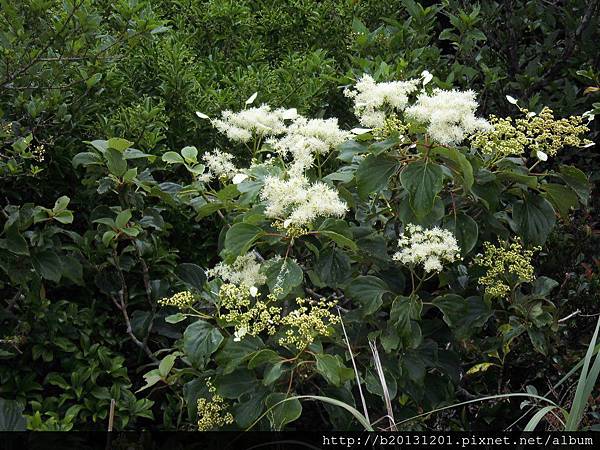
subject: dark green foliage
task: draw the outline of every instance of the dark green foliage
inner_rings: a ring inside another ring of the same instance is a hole
[[[186,379],[158,349],[173,349],[178,339],[191,349],[191,365],[204,367],[213,353],[230,364],[217,382],[236,403],[237,426],[250,426],[267,405],[275,405],[286,394],[265,389],[289,377],[290,368],[273,358],[260,339],[248,340],[243,353],[215,329],[185,322],[171,310],[159,309],[156,301],[186,287],[199,294],[206,282],[202,267],[212,266],[219,253],[231,259],[262,237],[261,229],[250,223],[238,223],[228,230],[215,212],[231,209],[238,192],[220,192],[219,202],[194,199],[183,189],[191,179],[183,168],[172,169],[161,162],[187,145],[196,145],[199,154],[186,163],[194,165],[205,151],[224,144],[195,111],[215,117],[224,109],[238,110],[255,91],[258,103],[297,108],[303,114],[352,120],[341,88],[366,71],[379,80],[409,78],[429,69],[439,86],[479,90],[482,113],[511,114],[514,110],[505,95],[520,98],[532,111],[548,105],[561,116],[593,110],[600,115],[600,57],[598,53],[600,5],[593,1],[467,1],[417,2],[413,0],[324,1],[146,0],[0,0],[0,387],[0,428],[23,428],[22,410],[29,428],[43,430],[106,429],[110,399],[117,400],[115,428],[191,428],[195,420],[195,402],[202,387]],[[385,351],[408,348],[402,360],[392,362],[406,377],[389,374],[391,385],[432,407],[457,397],[447,382],[479,360],[481,354],[498,347],[493,329],[482,339],[471,338],[475,329],[483,328],[490,309],[475,297],[435,297],[424,311],[432,326],[421,330],[415,324],[416,311],[424,306],[402,296],[405,280],[385,274],[387,252],[383,235],[354,233],[351,239],[334,228],[322,234],[311,283],[336,288],[361,305],[356,313],[370,321],[383,303],[391,309],[388,324],[379,337]],[[544,270],[562,283],[551,294],[558,311],[595,314],[600,280],[597,196],[589,196],[587,177],[598,183],[598,153],[594,147],[561,154],[561,176],[537,193],[513,201],[510,216],[484,216],[476,222],[466,213],[444,218],[445,227],[455,230],[463,250],[476,252],[477,235],[492,236],[502,232],[498,220],[508,221],[531,243],[549,242],[539,261]],[[530,334],[527,340],[516,341],[504,372],[516,368],[524,374],[512,387],[536,383],[545,386],[545,369],[571,367],[578,344],[578,317],[562,336],[552,336],[542,313],[533,316],[546,334],[514,324],[514,333]],[[445,206],[439,197],[442,175],[438,165],[412,164],[403,170],[399,179],[408,192],[398,217],[418,223],[434,223],[442,218]],[[356,186],[362,199],[384,188],[399,166],[384,153],[395,141],[376,147],[357,169]],[[496,181],[473,169],[462,153],[433,149],[437,161],[455,169],[460,187],[494,206]],[[319,377],[328,382],[328,395],[351,404],[353,393],[339,386],[353,377],[339,355],[326,355],[315,361]],[[348,280],[353,242],[372,250],[361,256],[368,265],[382,265],[381,273]],[[431,337],[447,324],[465,342],[461,356],[433,347]],[[462,386],[476,394],[496,393],[498,373],[489,372],[468,376]],[[275,406],[272,420],[282,426],[300,416],[303,406],[295,402],[286,407]],[[479,426],[510,414],[500,405],[481,408]],[[339,158],[346,162],[368,149],[360,143],[346,143]],[[350,427],[350,419],[331,406],[325,412],[336,428]],[[292,267],[287,270],[289,294],[302,282],[302,273]],[[262,370],[262,386],[255,386],[243,367]],[[371,396],[381,395],[374,375],[365,381]],[[466,413],[453,417],[455,427],[470,428]],[[588,211],[569,216],[569,210],[579,202],[588,204]],[[331,180],[351,181],[351,172],[336,174]],[[367,332],[358,325],[348,330],[352,338]],[[535,293],[524,293],[523,303],[536,303]],[[542,358],[524,342],[530,341],[549,358]],[[269,283],[284,269],[272,266]],[[256,186],[249,186],[245,199],[257,194]],[[460,287],[464,273],[449,281]],[[438,376],[441,367],[453,376]],[[590,137],[597,139],[597,120]],[[148,363],[157,371],[148,377]]]

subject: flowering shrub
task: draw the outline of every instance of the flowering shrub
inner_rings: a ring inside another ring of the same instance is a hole
[[[353,101],[358,124],[372,128],[341,129],[336,119],[303,118],[296,110],[251,105],[257,97],[252,95],[241,112],[225,111],[219,119],[198,114],[231,140],[232,152],[216,148],[199,159],[196,146],[163,154],[164,168],[185,168],[189,183],[156,182],[154,175],[162,170],[153,156],[131,149],[125,140],[93,141],[91,151],[77,155],[73,163],[84,165],[100,186],[156,198],[168,205],[189,208],[198,219],[214,214],[224,223],[219,240],[220,261],[205,270],[188,263],[179,273],[180,287],[157,302],[167,310],[165,321],[182,331],[177,351],[162,357],[159,367],[145,375],[147,389],[160,382],[182,387],[190,416],[202,430],[225,427],[279,429],[302,416],[302,406],[294,394],[319,394],[353,404],[357,395],[368,395],[370,416],[399,415],[433,407],[452,399],[466,369],[459,362],[474,342],[485,338],[486,353],[503,359],[515,341],[528,339],[540,354],[548,351],[547,335],[558,328],[556,309],[548,297],[558,282],[536,274],[533,257],[542,248],[557,219],[587,201],[589,186],[585,175],[576,167],[554,164],[552,157],[566,146],[585,146],[586,117],[557,118],[546,108],[538,115],[515,105],[517,118],[480,118],[475,92],[430,88],[428,71],[419,79],[378,84],[366,74],[345,92]],[[97,221],[104,245],[116,251],[141,232],[130,210]],[[349,428],[352,419],[333,407],[326,409],[334,428]],[[479,353],[473,367],[491,367]],[[392,409],[385,409],[385,398],[394,400]],[[237,156],[246,152],[249,165]]]

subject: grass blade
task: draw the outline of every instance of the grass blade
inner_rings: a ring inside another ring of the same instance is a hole
[[[356,409],[350,405],[339,400],[330,397],[311,395],[302,395],[300,396],[293,396],[282,400],[272,406],[266,411],[253,423],[245,430],[248,431],[252,428],[275,407],[287,401],[290,401],[295,399],[300,400],[310,400],[319,401],[343,408],[352,414],[363,427],[367,431],[374,431],[367,418]]]
[[[369,343],[373,357],[376,371],[379,377],[380,383],[382,387],[382,391],[384,395],[384,399],[387,411],[387,416],[390,421],[391,426],[389,428],[393,431],[397,431],[395,425],[395,420],[388,387],[386,382],[382,364],[379,356],[376,344],[374,341],[369,341]]]
[[[355,374],[356,381],[364,412],[364,416],[370,425],[370,419],[369,417],[365,398],[362,390],[360,377],[357,368],[349,340],[339,308],[337,310],[340,320],[341,325],[345,338]]]
[[[597,380],[600,369],[600,356],[597,355],[591,370],[589,369],[600,328],[600,318],[599,318],[591,341],[583,361],[583,366],[571,409],[569,413],[565,427],[565,431],[576,431],[582,418],[589,397]]]
[[[538,411],[530,420],[527,424],[524,429],[525,432],[534,431],[537,426],[542,419],[549,413],[553,411],[554,409],[558,409],[562,411],[562,408],[554,406],[546,406]]]

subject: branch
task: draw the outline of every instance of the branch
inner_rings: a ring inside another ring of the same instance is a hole
[[[126,331],[131,339],[139,348],[143,350],[152,361],[158,362],[158,360],[151,351],[146,343],[139,340],[133,332],[130,319],[127,310],[127,303],[126,299],[128,295],[126,282],[122,271],[118,264],[118,257],[115,250],[113,250],[113,258],[122,284],[122,288],[119,292],[119,298],[112,296],[111,297],[117,308],[121,311],[127,327]]]
[[[69,15],[64,23],[62,27],[47,43],[36,55],[30,62],[13,74],[8,76],[0,85],[3,89],[7,84],[15,80],[19,76],[26,72],[34,65],[38,62],[42,56],[50,47],[62,33],[66,30],[69,23],[74,16],[76,12],[83,4],[86,0],[82,0],[79,4],[74,5]]]

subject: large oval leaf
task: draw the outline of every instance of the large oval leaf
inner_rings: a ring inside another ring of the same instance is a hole
[[[216,351],[223,340],[221,332],[215,327],[209,323],[202,320],[199,320],[188,326],[183,335],[183,347],[185,353],[192,364],[201,368],[205,366],[210,356]]]
[[[443,186],[443,172],[441,167],[437,164],[429,160],[421,160],[408,164],[401,173],[401,182],[403,186],[409,193],[410,204],[416,215],[421,217],[430,212],[433,207],[436,196],[441,190]]]
[[[377,311],[382,304],[382,298],[385,293],[390,292],[390,289],[384,281],[374,276],[359,276],[352,280],[352,281],[345,290],[346,296],[358,302],[362,307],[362,311],[364,315],[372,314]]]
[[[247,252],[250,247],[258,238],[264,234],[263,230],[259,227],[248,223],[237,223],[228,229],[225,236],[224,245],[223,256],[230,260]]]
[[[356,180],[359,196],[363,199],[367,198],[369,194],[378,192],[385,188],[391,175],[397,170],[398,166],[397,161],[384,155],[369,155],[361,162],[356,172]]]
[[[513,218],[518,227],[519,232],[526,242],[536,245],[541,245],[544,243],[554,226],[556,221],[555,212],[551,204],[541,196],[533,194],[527,194],[524,199],[516,202],[513,206]]]

